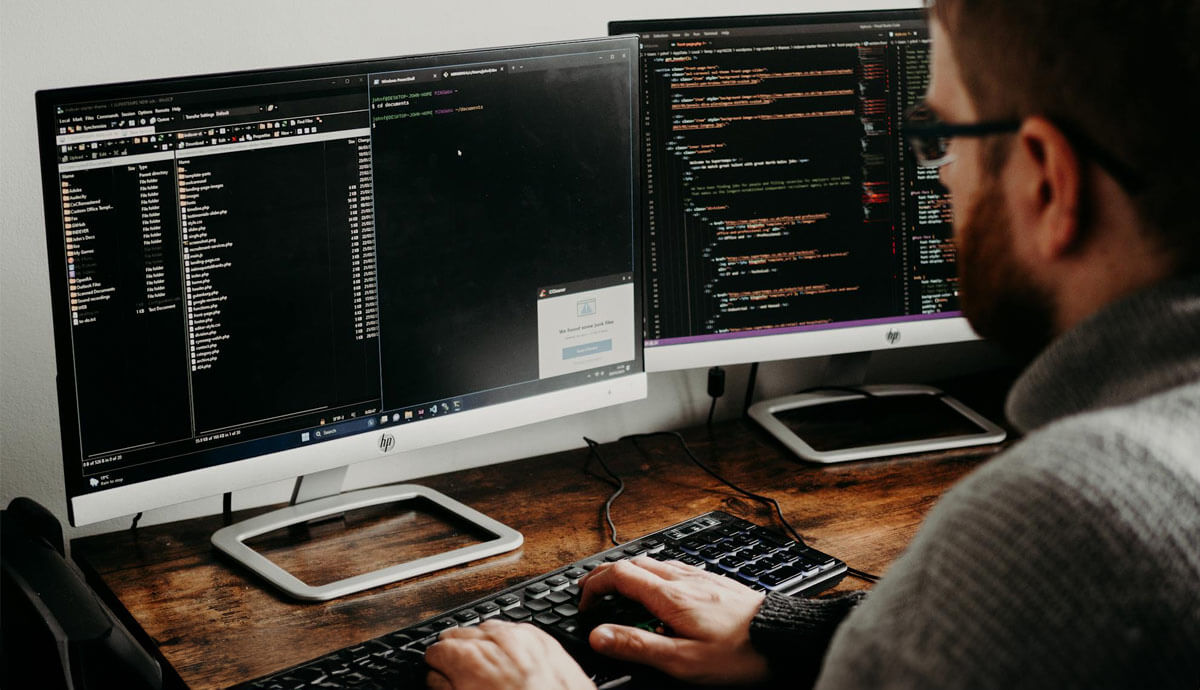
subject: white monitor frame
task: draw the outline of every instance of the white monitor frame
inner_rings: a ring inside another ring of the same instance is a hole
[[[834,324],[818,329],[796,330],[784,333],[748,332],[739,337],[701,339],[675,344],[647,345],[645,349],[645,363],[647,372],[655,372],[824,356],[969,341],[980,339],[962,316],[948,314],[942,317],[914,320],[897,320],[879,324],[848,326]]]
[[[643,372],[628,375],[408,424],[394,426],[210,467],[76,496],[71,499],[72,524],[79,526],[147,510],[315,473],[385,456],[403,460],[403,452],[486,434],[645,398],[647,394],[647,376]]]

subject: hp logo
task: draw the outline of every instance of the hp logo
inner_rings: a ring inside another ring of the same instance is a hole
[[[886,334],[885,338],[889,345],[895,345],[899,341],[901,337],[901,333],[897,330],[893,329],[889,329]]]
[[[394,448],[396,443],[393,435],[389,433],[384,433],[379,437],[378,446],[381,453],[387,453]]]

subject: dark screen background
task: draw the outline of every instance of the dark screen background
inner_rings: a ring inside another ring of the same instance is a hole
[[[410,100],[409,112],[433,114],[373,122],[383,397],[385,406],[435,399],[538,378],[536,296],[539,287],[632,271],[632,237],[611,229],[631,224],[633,190],[612,181],[629,179],[631,140],[628,105],[629,63],[619,62],[585,69],[532,71],[453,78],[438,83],[403,86],[387,91],[372,88],[372,99],[391,92],[450,92]]]

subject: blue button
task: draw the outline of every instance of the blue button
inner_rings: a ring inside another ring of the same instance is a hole
[[[562,358],[565,360],[600,353],[612,351],[612,339],[606,339],[606,340],[564,348]]]

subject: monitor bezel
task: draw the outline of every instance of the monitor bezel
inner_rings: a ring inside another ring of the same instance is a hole
[[[628,375],[536,394],[448,416],[366,432],[105,489],[78,492],[70,475],[78,472],[81,458],[67,282],[64,277],[67,260],[57,178],[55,107],[121,99],[185,90],[206,90],[382,72],[558,54],[577,46],[591,50],[629,50],[632,99],[630,116],[634,141],[640,136],[640,102],[638,91],[638,48],[636,36],[611,36],[280,67],[257,68],[228,72],[47,89],[35,92],[37,127],[55,350],[57,399],[67,513],[71,525],[79,526],[313,473],[363,461],[473,437],[645,398],[647,391],[642,338],[635,339],[634,364]],[[632,267],[635,290],[641,289],[643,248],[641,220],[642,167],[631,149],[633,176],[632,200],[634,229]],[[644,300],[635,296],[634,323],[642,324]],[[437,467],[423,471],[404,470],[404,478],[437,474]],[[387,434],[395,435],[385,450],[380,439]]]
[[[722,338],[660,344],[649,338],[650,345],[645,348],[646,371],[657,372],[855,353],[898,348],[972,341],[980,338],[958,311],[924,317],[883,318],[867,324],[833,324],[797,329],[760,330]],[[611,21],[608,25],[610,35],[729,28],[779,27],[881,22],[926,19],[926,11],[920,7],[898,9],[653,19]]]

